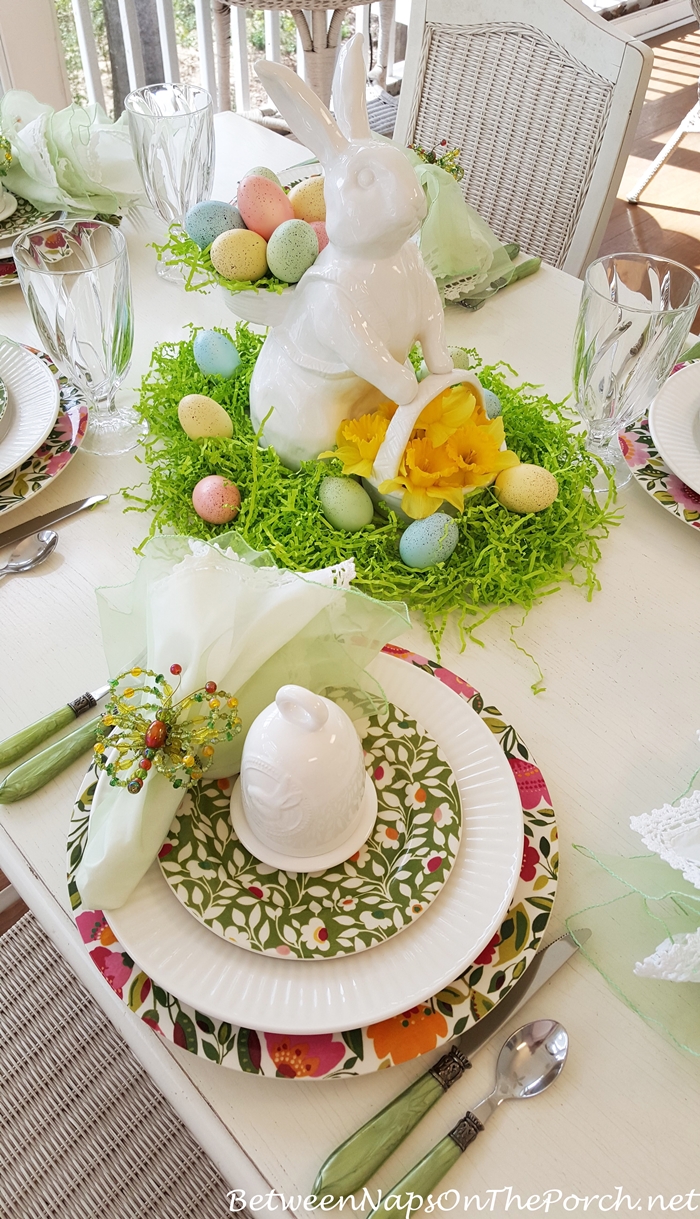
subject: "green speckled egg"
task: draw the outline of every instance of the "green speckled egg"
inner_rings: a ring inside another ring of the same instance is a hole
[[[352,478],[340,476],[332,477],[325,478],[320,487],[319,496],[324,514],[334,528],[350,532],[356,532],[371,522],[374,514],[374,507],[368,494],[361,485]]]
[[[414,521],[402,534],[399,547],[401,558],[405,565],[414,569],[426,569],[449,558],[457,546],[459,534],[455,520],[444,513],[437,512],[426,518]]]
[[[256,166],[249,170],[244,176],[245,177],[257,176],[258,177],[264,177],[273,182],[281,188],[281,183],[279,177],[269,168],[262,166]]]
[[[230,417],[222,406],[206,395],[192,394],[182,398],[178,407],[178,418],[183,429],[191,439],[222,437],[229,438],[233,436],[233,424]]]
[[[288,283],[296,283],[317,258],[319,250],[317,234],[306,221],[299,219],[291,219],[284,222],[277,227],[269,239],[267,249],[267,259],[270,270],[278,278]]]
[[[448,351],[453,361],[454,367],[458,369],[470,369],[470,361],[469,356],[466,350],[460,347],[454,346],[449,346]]]
[[[498,396],[492,391],[482,386],[482,393],[484,408],[489,419],[495,418],[501,415],[502,411],[502,405]]]

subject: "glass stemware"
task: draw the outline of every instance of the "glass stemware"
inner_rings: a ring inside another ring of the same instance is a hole
[[[642,418],[683,350],[700,301],[700,280],[690,269],[670,260],[639,253],[625,253],[602,257],[591,263],[586,271],[574,342],[574,387],[577,397],[577,409],[588,426],[587,449],[614,471],[617,487],[625,486],[631,476],[618,443],[619,432],[632,421]],[[608,478],[601,472],[595,489],[608,490]]]
[[[130,93],[124,100],[132,146],[148,199],[157,214],[167,226],[175,222],[182,225],[187,211],[197,203],[210,197],[213,184],[214,154],[213,104],[210,94],[199,86],[164,83],[144,87]],[[159,260],[157,265],[158,273],[166,279],[182,280],[182,272]]]
[[[113,225],[95,220],[77,220],[59,224],[45,224],[26,231],[14,243],[13,254],[22,290],[40,338],[40,342],[62,372],[84,392],[89,404],[89,425],[83,444],[84,451],[105,455],[123,453],[135,447],[143,429],[133,409],[116,405],[115,395],[129,367],[133,342],[133,317],[128,256],[124,235]]]

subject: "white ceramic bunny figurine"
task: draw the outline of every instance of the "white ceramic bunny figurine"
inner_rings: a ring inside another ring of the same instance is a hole
[[[274,446],[282,461],[293,468],[334,445],[341,420],[373,411],[382,399],[408,405],[419,389],[407,354],[418,339],[431,373],[450,373],[453,364],[445,342],[442,307],[436,284],[413,240],[426,213],[425,197],[412,167],[399,148],[372,139],[367,116],[362,35],[355,35],[342,49],[334,80],[334,100],[337,122],[310,88],[292,71],[272,61],[258,61],[256,71],[268,93],[299,139],[317,155],[325,171],[326,226],[330,242],[299,282],[281,323],[270,330],[255,367],[250,390],[251,419],[257,430],[273,408],[264,428],[263,443]]]

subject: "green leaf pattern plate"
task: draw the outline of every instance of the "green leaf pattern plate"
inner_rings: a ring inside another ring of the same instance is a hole
[[[339,689],[324,692],[349,712],[362,739],[366,766],[373,778],[378,798],[378,816],[372,835],[359,851],[339,866],[313,873],[285,872],[257,860],[239,841],[230,822],[230,799],[215,783],[201,784],[182,803],[159,856],[162,873],[180,902],[201,922],[220,936],[245,949],[288,959],[320,960],[360,952],[377,945],[410,925],[434,900],[447,879],[458,851],[461,827],[461,806],[453,774],[437,745],[414,720],[389,703],[358,719],[361,706],[351,690]]]

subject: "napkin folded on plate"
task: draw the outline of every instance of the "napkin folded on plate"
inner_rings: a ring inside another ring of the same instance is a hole
[[[3,184],[8,190],[28,200],[40,210],[64,210],[76,215],[111,214],[145,202],[142,184],[132,149],[125,116],[113,123],[98,104],[83,106],[72,104],[60,111],[40,102],[30,93],[11,89],[0,100],[0,132],[10,141],[13,160]]]
[[[687,797],[680,800],[678,805],[666,804],[661,808],[631,819],[631,827],[640,834],[645,845],[674,869],[680,871],[687,882],[700,891],[700,791],[694,791]],[[671,934],[648,956],[634,967],[637,976],[677,982],[700,982],[700,927],[693,931]]]
[[[238,771],[245,734],[258,713],[273,700],[280,686],[292,681],[318,692],[329,686],[353,686],[370,691],[373,684],[364,668],[386,643],[411,625],[404,605],[377,602],[347,587],[355,572],[352,562],[304,575],[278,569],[269,554],[252,551],[237,534],[227,534],[211,543],[177,537],[154,538],[147,546],[136,577],[130,585],[98,591],[103,640],[110,673],[113,677],[136,664],[166,674],[173,662],[183,666],[178,697],[183,697],[211,681],[238,698],[243,727],[239,737],[216,746],[207,778],[230,776]],[[88,842],[75,879],[84,904],[95,909],[118,908],[125,903],[157,855],[184,794],[152,768],[137,796],[110,784],[107,774],[101,773],[92,805]]]

